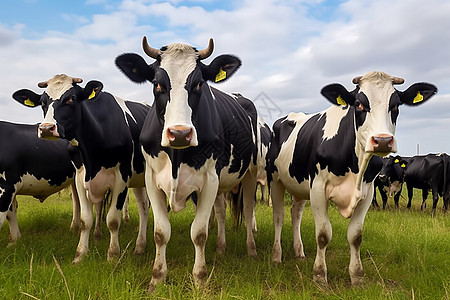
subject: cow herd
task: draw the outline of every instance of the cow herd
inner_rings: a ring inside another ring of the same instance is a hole
[[[407,189],[408,198],[407,209],[411,208],[414,188],[422,190],[422,200],[421,209],[426,208],[426,201],[429,191],[431,190],[433,202],[432,203],[432,214],[435,214],[439,197],[443,197],[443,210],[447,211],[450,195],[450,183],[446,182],[450,179],[450,158],[446,153],[437,154],[417,155],[412,157],[400,156],[396,155],[383,158],[383,166],[379,174],[375,180],[375,186],[379,191],[382,198],[383,210],[385,207],[389,198],[394,197],[395,206],[399,208],[399,202],[404,182]],[[379,206],[374,194],[373,204],[375,207]]]
[[[349,271],[352,284],[357,285],[363,281],[360,247],[365,216],[374,198],[374,186],[381,182],[394,191],[404,179],[409,188],[431,189],[434,197],[449,190],[444,181],[430,180],[430,186],[421,186],[422,180],[412,181],[422,167],[447,169],[445,156],[400,158],[381,158],[397,151],[395,129],[400,105],[416,106],[425,102],[437,92],[435,85],[417,82],[402,92],[393,87],[405,81],[382,72],[371,72],[353,79],[355,87],[351,92],[340,84],[329,84],[320,92],[332,105],[326,110],[315,114],[291,113],[275,122],[272,130],[260,119],[252,101],[239,94],[229,94],[210,86],[208,82],[220,83],[231,77],[240,68],[241,60],[233,55],[219,55],[208,65],[201,61],[212,55],[214,44],[211,38],[206,49],[199,50],[186,44],[174,43],[159,49],[151,47],[144,36],[142,46],[151,63],[138,54],[126,53],[116,57],[116,65],[133,83],[151,83],[154,100],[152,106],[124,100],[105,91],[101,82],[93,80],[81,87],[82,79],[59,74],[37,86],[45,89],[41,95],[25,88],[15,92],[13,98],[27,107],[42,107],[44,118],[39,125],[21,125],[0,121],[0,135],[5,136],[0,152],[0,227],[7,218],[10,225],[10,243],[14,242],[20,235],[16,217],[17,209],[16,195],[33,195],[41,200],[71,184],[74,206],[72,227],[80,229],[80,238],[73,263],[80,263],[89,250],[89,236],[93,223],[93,205],[97,206],[96,229],[100,226],[98,214],[107,193],[111,195],[111,203],[106,220],[110,235],[108,260],[116,259],[120,253],[118,234],[121,222],[121,212],[126,208],[129,188],[134,188],[139,214],[139,229],[135,251],[138,255],[145,251],[149,203],[153,213],[153,233],[156,250],[149,292],[167,277],[166,247],[172,233],[167,208],[176,212],[183,210],[189,198],[195,202],[195,214],[190,233],[195,249],[195,260],[192,273],[196,284],[203,285],[207,276],[205,249],[211,212],[215,211],[219,229],[217,245],[219,253],[225,250],[225,195],[230,193],[242,204],[247,233],[246,247],[249,256],[258,256],[253,233],[254,225],[255,194],[257,185],[268,186],[273,205],[273,222],[275,230],[272,258],[274,263],[282,260],[281,233],[284,217],[284,194],[287,190],[292,196],[292,219],[295,255],[300,258],[305,256],[299,227],[306,201],[310,201],[315,223],[317,251],[313,272],[315,282],[327,286],[326,248],[332,237],[331,225],[328,216],[328,201],[334,202],[342,216],[350,219],[347,234],[350,251]],[[445,162],[439,165],[437,157]]]

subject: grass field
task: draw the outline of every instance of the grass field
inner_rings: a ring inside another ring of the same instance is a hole
[[[348,220],[341,218],[335,207],[331,206],[329,212],[333,228],[333,238],[327,250],[327,259],[329,288],[324,290],[312,282],[312,269],[315,255],[314,224],[308,203],[305,211],[302,224],[302,233],[307,259],[302,261],[294,258],[290,220],[290,206],[286,205],[286,216],[283,231],[283,262],[279,265],[271,264],[271,252],[273,240],[272,211],[268,206],[257,204],[258,233],[256,239],[258,254],[257,259],[247,257],[245,246],[245,228],[234,229],[228,212],[227,217],[227,249],[225,254],[219,255],[215,254],[216,228],[211,229],[207,244],[207,262],[210,278],[206,287],[198,290],[194,286],[191,273],[194,259],[194,249],[189,235],[193,214],[192,204],[178,214],[170,213],[172,236],[167,249],[167,258],[169,271],[166,284],[158,286],[153,295],[145,293],[151,277],[154,253],[152,213],[149,221],[147,253],[138,257],[133,255],[138,219],[134,197],[130,202],[131,220],[120,227],[121,258],[116,263],[108,263],[105,258],[110,237],[107,228],[103,224],[103,239],[96,245],[91,234],[90,254],[76,267],[71,264],[78,241],[78,234],[69,231],[72,212],[72,205],[68,191],[47,198],[43,204],[31,197],[18,197],[19,209],[18,216],[22,237],[13,247],[3,248],[0,254],[0,299],[300,299],[450,299],[450,215],[441,213],[442,201],[435,217],[431,218],[431,198],[427,210],[420,211],[420,194],[414,197],[412,210],[405,210],[406,201],[402,198],[399,210],[393,209],[393,202],[388,203],[389,207],[386,211],[370,209],[366,217],[361,254],[365,271],[365,287],[351,287],[348,273],[349,249],[345,238]],[[0,247],[7,247],[9,229],[6,221],[0,232]]]

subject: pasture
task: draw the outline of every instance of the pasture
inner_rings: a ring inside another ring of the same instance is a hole
[[[194,259],[194,248],[189,235],[193,214],[192,203],[184,210],[176,214],[169,212],[173,232],[167,250],[168,274],[166,284],[158,286],[152,296],[145,293],[151,276],[155,247],[153,239],[153,216],[150,212],[147,249],[144,255],[137,257],[133,255],[138,225],[138,217],[134,195],[130,200],[130,222],[121,224],[120,232],[121,258],[114,263],[107,263],[106,258],[110,234],[103,222],[103,239],[98,243],[94,243],[92,235],[89,255],[79,265],[73,266],[72,261],[78,241],[78,233],[69,232],[72,210],[69,192],[65,190],[50,197],[42,204],[32,197],[18,196],[19,209],[18,220],[22,238],[13,246],[7,248],[9,229],[6,223],[0,231],[0,295],[0,299],[300,299],[450,299],[450,215],[442,213],[442,202],[439,202],[436,217],[431,217],[431,198],[425,211],[420,211],[421,197],[418,189],[413,200],[413,207],[411,211],[406,210],[406,199],[401,197],[400,210],[393,209],[393,201],[389,202],[387,211],[370,209],[366,217],[361,252],[365,274],[365,287],[351,287],[348,271],[349,249],[346,239],[347,220],[341,217],[334,206],[330,206],[329,213],[333,229],[333,238],[327,249],[328,278],[330,285],[328,289],[317,287],[312,280],[312,269],[316,249],[312,214],[308,203],[303,216],[302,234],[307,260],[295,260],[292,248],[292,233],[290,221],[290,205],[285,205],[285,223],[282,234],[283,262],[279,265],[272,264],[271,257],[273,238],[272,209],[258,203],[256,213],[258,224],[256,239],[258,254],[257,260],[246,256],[244,223],[237,231],[232,226],[229,209],[227,213],[227,248],[225,254],[219,255],[215,254],[216,227],[211,228],[206,247],[207,263],[209,276],[207,286],[201,289],[195,289],[191,273]]]

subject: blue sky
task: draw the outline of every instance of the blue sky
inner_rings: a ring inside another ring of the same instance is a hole
[[[238,92],[254,100],[256,106],[270,125],[275,119],[292,111],[315,112],[325,109],[329,104],[320,95],[320,89],[330,83],[338,82],[353,90],[352,78],[377,69],[405,79],[405,83],[397,88],[402,91],[415,82],[426,81],[439,86],[438,96],[418,108],[401,107],[397,130],[399,154],[414,155],[419,144],[421,153],[436,152],[450,152],[450,140],[445,138],[450,124],[450,17],[450,2],[437,0],[376,0],[352,0],[332,1],[310,0],[252,0],[236,1],[196,0],[191,1],[103,0],[53,1],[25,0],[0,0],[0,64],[2,68],[2,83],[0,91],[0,119],[14,122],[37,123],[42,119],[42,111],[23,108],[10,97],[15,90],[26,88],[42,93],[36,84],[61,73],[83,78],[85,83],[94,79],[103,81],[106,91],[131,100],[152,102],[151,88],[147,85],[135,85],[123,76],[114,65],[114,58],[124,52],[143,53],[141,47],[142,36],[147,35],[150,45],[158,48],[173,42],[186,42],[198,48],[206,47],[209,37],[215,38],[215,50],[210,60],[220,54],[231,53],[241,58],[243,65],[233,78],[217,87],[228,92]],[[272,105],[275,110],[269,110],[268,105]]]

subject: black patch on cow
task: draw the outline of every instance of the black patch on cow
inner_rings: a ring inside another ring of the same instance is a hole
[[[323,129],[326,122],[327,114],[316,114],[306,121],[301,128],[298,133],[295,145],[293,158],[289,168],[290,175],[300,183],[306,180],[310,180],[310,184],[312,184],[316,175],[318,174],[317,163],[322,170],[328,167],[328,171],[337,176],[343,176],[348,172],[359,173],[358,162],[355,151],[356,136],[355,131],[351,128],[355,128],[354,111],[354,106],[348,106],[348,113],[340,120],[339,129],[336,135],[329,139],[323,140],[322,138],[324,133]]]
[[[363,177],[363,181],[367,183],[374,181],[376,177],[380,172],[383,166],[383,159],[380,157],[376,156],[372,156],[367,167]]]
[[[116,209],[118,210],[122,210],[127,197],[128,191],[128,187],[124,187],[126,188],[121,192],[119,193],[116,205]]]

